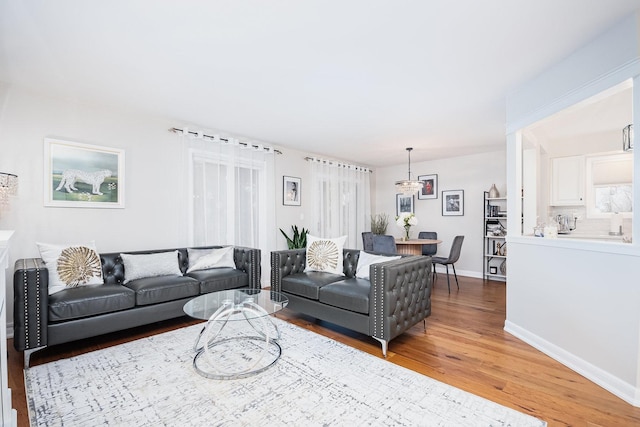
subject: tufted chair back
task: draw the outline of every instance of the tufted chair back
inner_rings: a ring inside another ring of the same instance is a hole
[[[178,260],[180,268],[184,275],[189,267],[188,253],[186,248],[179,248],[177,249],[167,249],[140,251],[125,251],[114,253],[110,253],[100,254],[102,266],[104,283],[107,284],[122,284],[124,281],[124,266],[119,253],[134,254],[132,255],[149,254],[167,252],[178,250]],[[195,249],[206,249],[221,248],[224,246],[209,246],[205,247],[199,247]],[[238,254],[234,254],[234,258],[237,258]],[[235,259],[237,266],[239,261]]]
[[[394,236],[388,235],[373,235],[373,251],[378,253],[387,254],[397,254],[397,249]]]

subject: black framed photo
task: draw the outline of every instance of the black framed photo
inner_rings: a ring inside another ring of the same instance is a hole
[[[422,189],[418,193],[418,200],[433,199],[437,199],[438,195],[438,174],[432,174],[430,175],[424,175],[418,176],[418,180],[423,183]]]
[[[396,215],[398,216],[402,213],[415,213],[414,206],[414,195],[397,194],[396,197],[397,212]]]
[[[448,191],[442,191],[442,216],[464,216],[464,190],[450,190]]]
[[[285,176],[283,176],[283,205],[290,206],[301,206],[301,178]]]

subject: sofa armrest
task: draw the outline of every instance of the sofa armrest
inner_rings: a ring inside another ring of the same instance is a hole
[[[374,318],[371,319],[371,335],[381,340],[388,341],[399,335],[429,315],[431,311],[432,267],[431,257],[419,256],[409,256],[397,260],[371,265],[370,315]]]
[[[284,277],[290,275],[304,272],[306,264],[306,249],[299,249],[276,251],[271,251],[271,289],[278,292],[281,292],[281,282]]]
[[[260,249],[234,246],[234,259],[237,269],[243,271],[249,275],[249,287],[253,289],[261,289],[261,253]]]
[[[13,325],[14,331],[13,343],[16,350],[21,351],[42,347],[47,345],[48,338],[47,334],[48,316],[48,270],[42,259],[38,258],[16,260],[14,271],[14,321]]]

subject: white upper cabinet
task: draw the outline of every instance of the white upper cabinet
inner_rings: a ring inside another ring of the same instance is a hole
[[[584,156],[570,156],[566,157],[551,158],[551,175],[550,206],[580,206],[584,205],[585,179],[584,171],[585,167],[585,160]]]

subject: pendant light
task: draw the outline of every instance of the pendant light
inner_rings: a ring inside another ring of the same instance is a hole
[[[9,196],[15,196],[17,193],[18,182],[17,175],[9,173],[0,172],[0,206],[8,204]]]
[[[411,180],[411,173],[410,166],[411,162],[410,158],[410,154],[413,148],[409,147],[406,149],[408,153],[408,179],[404,180],[396,181],[395,185],[398,192],[406,195],[410,195],[417,192],[421,190],[423,186],[423,182],[421,181]]]

